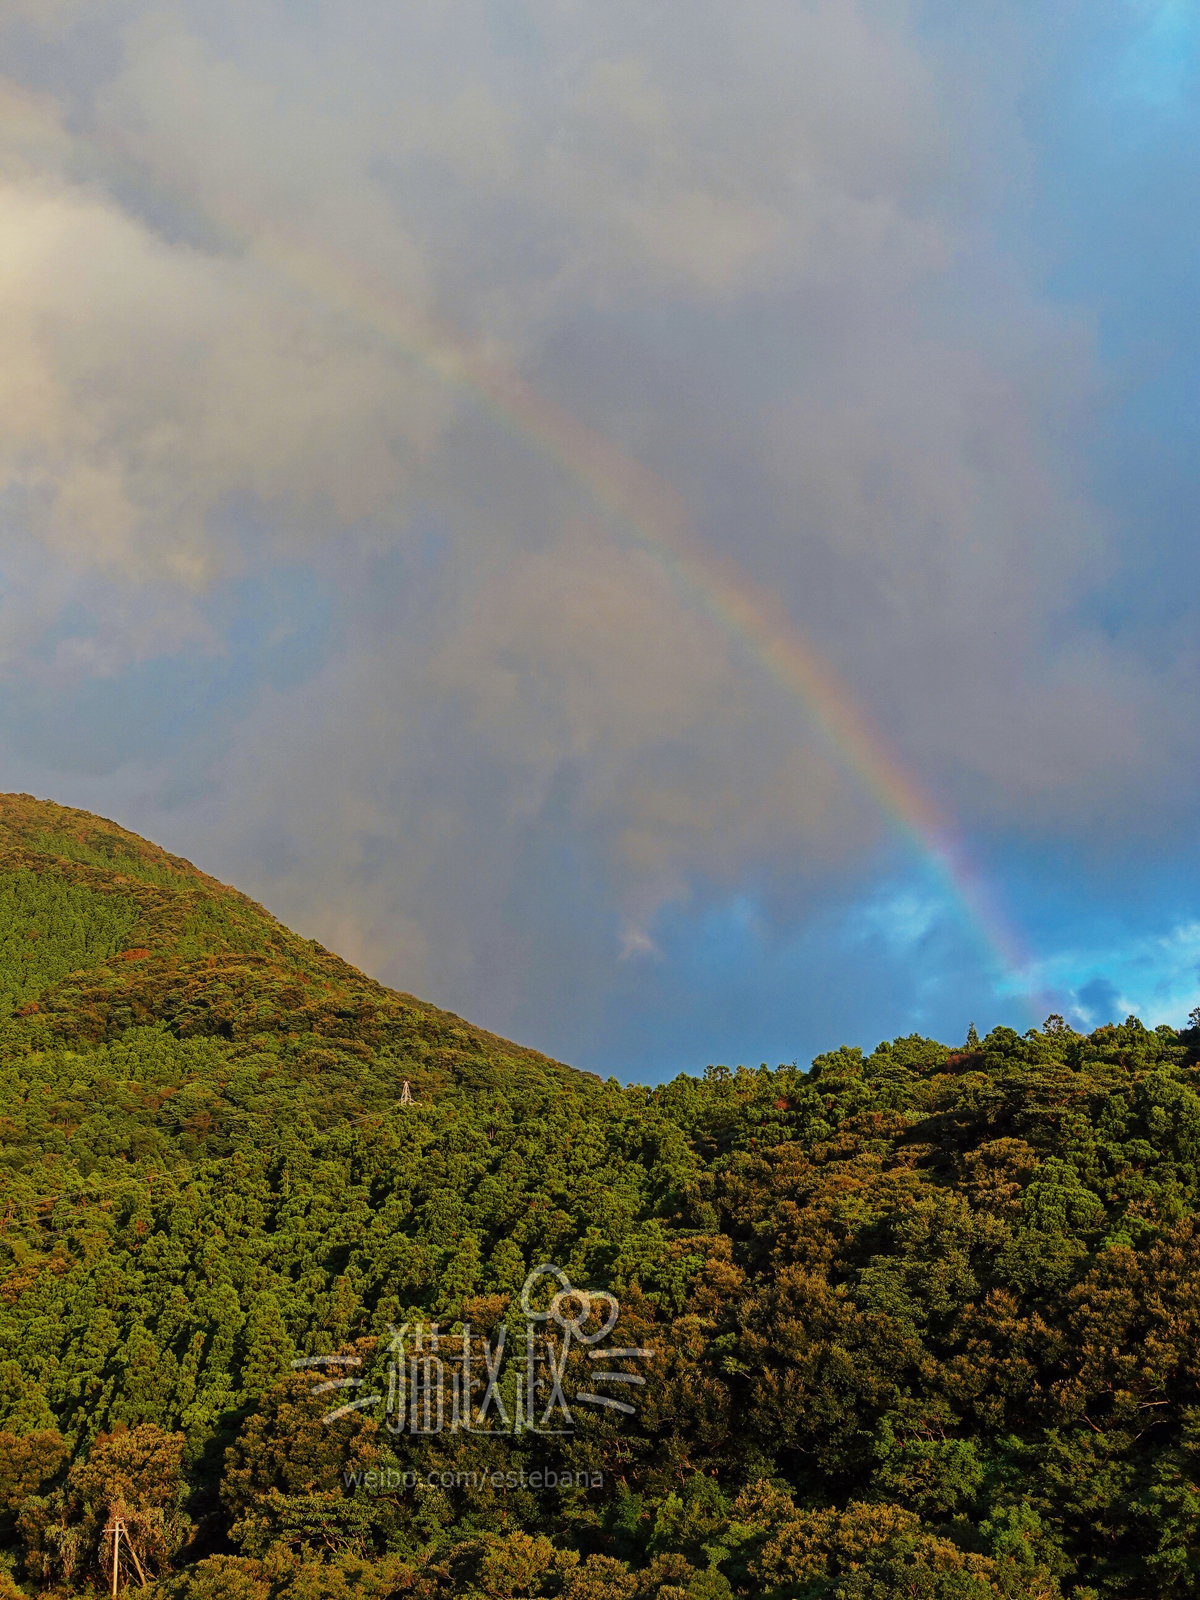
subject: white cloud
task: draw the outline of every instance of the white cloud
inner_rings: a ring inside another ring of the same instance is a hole
[[[258,502],[295,542],[311,537],[315,527],[345,526],[396,504],[411,465],[429,453],[449,408],[445,392],[403,360],[367,346],[326,312],[263,272],[254,258],[212,255],[167,243],[88,189],[51,179],[0,186],[0,401],[10,419],[0,455],[0,471],[25,496],[31,528],[41,533],[55,558],[72,566],[120,567],[136,581],[155,576],[194,589],[213,582],[229,549],[219,515],[237,495]]]

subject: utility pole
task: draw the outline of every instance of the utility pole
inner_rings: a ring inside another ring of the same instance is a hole
[[[147,1580],[135,1547],[125,1522],[121,1516],[114,1514],[111,1521],[113,1538],[112,1553],[112,1579],[111,1592],[112,1600],[116,1600],[120,1574],[120,1544],[123,1536],[130,1556],[138,1574],[142,1588],[147,1586]]]

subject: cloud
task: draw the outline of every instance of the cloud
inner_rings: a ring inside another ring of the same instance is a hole
[[[1200,1002],[1200,922],[1188,919],[1176,922],[1164,932],[1148,932],[1119,927],[1109,928],[1107,940],[1057,951],[1053,957],[1037,964],[1035,976],[1039,984],[1064,996],[1067,1009],[1076,1024],[1089,1029],[1136,1014],[1149,1027],[1165,1024],[1178,1028],[1186,1026],[1188,1013]]]
[[[1098,312],[1047,290],[1023,207],[1037,175],[1034,117],[1021,118],[1021,8],[956,34],[900,5],[700,4],[679,20],[638,5],[347,4],[122,3],[11,9],[1,31],[11,75],[0,96],[0,607],[0,662],[14,762],[91,778],[148,829],[251,884],[280,910],[373,969],[492,1021],[580,1036],[618,995],[648,996],[711,914],[735,944],[811,960],[799,928],[888,916],[859,945],[892,976],[951,958],[953,917],[931,908],[919,875],[873,900],[863,875],[896,872],[890,829],[827,730],[637,541],[572,457],[570,428],[537,431],[529,416],[572,414],[677,489],[701,543],[771,590],[965,832],[1114,850],[1137,818],[1167,833],[1187,816],[1197,751],[1191,614],[1153,640],[1114,626],[1100,598],[1129,571],[1128,532],[1089,474],[1086,444],[1112,395]],[[538,391],[524,414],[477,381],[484,358]],[[270,595],[271,641],[259,637],[247,594]],[[729,934],[732,905],[753,905],[752,930]]]
[[[97,196],[63,183],[26,181],[0,188],[0,399],[13,419],[0,466],[25,499],[30,524],[57,559],[75,567],[123,568],[133,581],[159,576],[194,590],[212,582],[229,554],[228,507],[238,497],[262,506],[292,544],[311,536],[315,524],[345,526],[395,504],[411,462],[430,450],[447,409],[445,395],[403,362],[344,335],[324,312],[266,278],[254,261],[173,247]]]
[[[1131,7],[1135,18],[1144,19],[1144,25],[1132,42],[1118,72],[1117,85],[1120,92],[1161,109],[1175,108],[1195,78],[1200,29],[1193,9],[1182,0],[1153,0],[1152,4],[1139,4]]]

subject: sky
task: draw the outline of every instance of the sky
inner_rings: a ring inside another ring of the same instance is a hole
[[[193,860],[384,981],[584,1068],[650,1083],[712,1063],[778,1063],[914,1031],[961,1043],[969,1026],[1185,1022],[1200,999],[1200,318],[1200,11],[1188,0],[946,4],[941,0],[743,0],[742,5],[492,0],[6,0],[0,37],[0,786],[99,811]]]

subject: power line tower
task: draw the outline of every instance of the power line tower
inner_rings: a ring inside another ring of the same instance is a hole
[[[402,1106],[411,1105],[415,1103],[408,1080],[404,1080],[400,1102]]]

